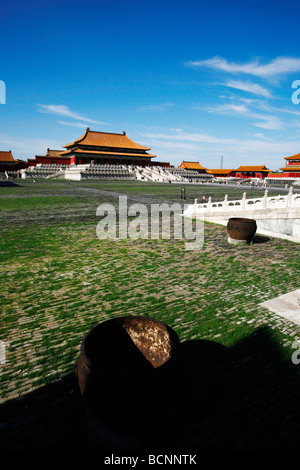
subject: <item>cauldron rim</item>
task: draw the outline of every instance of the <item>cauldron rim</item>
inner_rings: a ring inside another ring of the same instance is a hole
[[[149,374],[156,374],[171,366],[177,358],[179,353],[180,340],[177,334],[170,326],[163,322],[154,318],[135,315],[124,315],[124,316],[108,319],[92,327],[84,337],[81,343],[80,352],[83,360],[87,367],[93,372],[112,377],[142,377],[149,376]],[[173,347],[172,355],[163,363],[159,366],[150,370],[144,371],[129,371],[127,370],[123,372],[109,369],[92,361],[86,353],[86,341],[95,330],[99,328],[104,324],[111,323],[119,321],[120,322],[125,319],[130,319],[132,318],[137,319],[142,321],[147,320],[153,322],[153,323],[162,325],[168,332],[171,338]]]
[[[256,224],[256,220],[254,219],[247,218],[237,217],[232,217],[231,219],[230,217],[228,221],[240,221],[251,222],[255,222]]]

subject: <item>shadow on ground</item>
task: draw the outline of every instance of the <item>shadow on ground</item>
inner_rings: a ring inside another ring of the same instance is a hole
[[[177,455],[180,451],[222,450],[249,450],[253,449],[270,450],[298,449],[300,437],[300,402],[299,398],[300,380],[298,367],[292,364],[291,359],[284,359],[278,344],[272,337],[271,330],[263,328],[230,349],[214,342],[197,340],[183,342],[174,383],[170,382],[168,389],[159,391],[162,398],[160,404],[154,400],[150,405],[157,410],[160,406],[159,420],[145,433],[140,450],[145,451],[154,450],[165,451],[176,450]],[[0,449],[5,450],[94,450],[116,450],[113,445],[108,447],[93,442],[87,432],[86,411],[79,392],[75,375],[71,374],[58,381],[26,395],[20,399],[11,401],[1,407],[2,422],[0,430]],[[122,385],[117,392],[122,401]],[[141,438],[144,429],[138,428],[138,433]],[[135,407],[135,397],[132,398],[131,408]],[[143,411],[141,407],[137,412],[142,416]],[[106,408],[109,403],[102,403]]]
[[[15,187],[19,186],[19,185],[11,181],[1,180],[0,181],[0,187]]]
[[[253,238],[253,243],[256,244],[265,243],[271,240],[270,239],[270,238],[265,236],[259,235],[255,235]]]

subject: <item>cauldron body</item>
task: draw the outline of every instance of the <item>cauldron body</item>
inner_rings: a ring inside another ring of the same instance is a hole
[[[257,229],[257,225],[255,220],[253,219],[235,217],[229,219],[227,225],[228,241],[231,243],[240,243],[249,244],[252,240],[255,234]]]
[[[76,373],[80,391],[86,406],[88,421],[88,429],[93,441],[98,444],[100,440],[109,447],[122,449],[133,448],[139,449],[143,440],[149,441],[149,436],[154,436],[163,425],[164,409],[168,404],[176,378],[176,360],[180,343],[179,339],[175,331],[162,322],[150,318],[134,316],[125,316],[105,321],[99,324],[90,331],[82,341],[80,357],[76,367]]]

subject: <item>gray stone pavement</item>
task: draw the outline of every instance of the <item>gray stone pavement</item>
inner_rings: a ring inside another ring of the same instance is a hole
[[[259,305],[264,307],[282,317],[299,325],[300,325],[300,289],[296,290],[264,302]]]

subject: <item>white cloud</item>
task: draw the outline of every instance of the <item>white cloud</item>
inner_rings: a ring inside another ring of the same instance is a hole
[[[175,104],[171,102],[167,102],[169,103],[165,103],[156,105],[146,105],[138,108],[141,110],[154,111],[162,111],[170,108],[171,107],[175,106]]]
[[[236,104],[230,103],[228,104],[222,104],[208,107],[208,111],[211,112],[227,113],[230,112],[241,114],[249,114],[249,110],[247,106],[242,104]]]
[[[265,129],[270,130],[279,130],[283,129],[284,125],[282,121],[276,116],[269,116],[257,115],[257,118],[262,120],[259,122],[253,123],[254,126]]]
[[[190,61],[186,63],[187,66],[196,67],[206,67],[234,74],[239,73],[251,75],[263,78],[268,78],[284,74],[300,71],[300,58],[283,57],[279,57],[266,64],[260,65],[257,60],[242,64],[239,63],[229,62],[224,58],[220,57],[214,57],[209,59],[194,61]]]
[[[267,103],[262,102],[258,104],[260,108],[270,112],[283,113],[289,114],[292,115],[300,116],[300,111],[291,110],[286,108],[280,108],[272,106],[271,106]]]
[[[283,121],[276,116],[271,114],[261,114],[253,111],[245,105],[229,103],[230,104],[223,104],[209,107],[208,110],[211,113],[217,113],[236,114],[252,120],[257,120],[259,121],[252,124],[257,127],[263,128],[269,130],[278,130],[283,129],[284,125]]]
[[[214,144],[212,143],[220,144],[224,144],[233,143],[235,139],[219,138],[208,134],[192,133],[188,133],[178,132],[177,134],[171,133],[173,134],[164,134],[160,133],[160,134],[147,133],[141,134],[143,137],[164,140],[168,140],[170,139],[177,142],[178,141],[190,142],[207,143]],[[173,146],[176,147],[177,143]]]
[[[81,128],[85,128],[85,130],[88,126],[87,123],[73,122],[67,122],[61,121],[57,121],[59,124],[67,126],[71,126]]]
[[[270,99],[271,95],[270,91],[263,87],[258,84],[249,82],[237,81],[233,81],[233,80],[223,84],[227,87],[228,87],[241,90],[247,92],[260,96],[261,96],[265,97]]]
[[[97,121],[87,118],[69,109],[67,106],[63,105],[47,105],[39,104],[40,109],[38,111],[42,113],[46,113],[64,116],[67,117],[78,120],[84,121],[90,123],[99,124]]]
[[[17,136],[13,136],[5,134],[0,134],[0,148],[7,149],[11,149],[14,158],[19,159],[27,160],[27,158],[32,158],[36,155],[45,155],[47,148],[59,150],[61,149],[61,142],[52,139],[46,138],[36,138],[32,137],[24,138]]]
[[[180,150],[180,152],[185,151],[183,152],[190,151],[196,151],[199,149],[199,145],[197,143],[193,143],[186,141],[180,142],[178,141],[177,140],[175,144],[173,141],[169,140],[158,140],[154,139],[151,145],[159,145],[160,148],[163,149],[171,150],[172,152]],[[165,138],[168,139],[168,137]],[[159,158],[161,158],[160,155]]]
[[[272,170],[277,170],[284,165],[284,157],[298,153],[300,146],[300,141],[299,134],[295,139],[295,134],[288,139],[275,139],[267,138],[262,134],[258,134],[252,138],[226,138],[208,134],[201,133],[181,132],[172,132],[171,130],[164,133],[148,133],[142,134],[147,140],[152,147],[153,152],[158,155],[158,159],[168,161],[176,165],[180,164],[184,160],[198,161],[204,166],[208,168],[218,168],[220,156],[224,154],[224,162],[227,168],[232,168],[241,165],[245,165],[264,164]]]
[[[255,136],[254,137],[260,138],[263,139],[270,141],[269,137],[266,136],[262,133],[257,133],[253,135]]]

